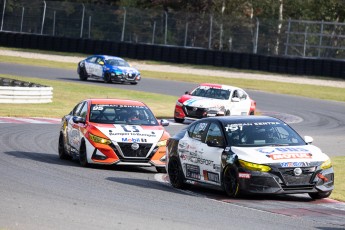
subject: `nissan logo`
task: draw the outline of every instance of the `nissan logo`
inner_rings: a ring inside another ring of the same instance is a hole
[[[134,150],[138,150],[139,148],[139,144],[137,143],[133,143],[131,146],[132,149]]]
[[[295,168],[294,171],[294,175],[296,176],[300,176],[302,173],[302,169],[300,168]]]

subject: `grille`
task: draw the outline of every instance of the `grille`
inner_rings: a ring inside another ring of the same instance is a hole
[[[127,73],[127,79],[131,79],[131,80],[135,79],[136,75],[134,72],[133,74]]]
[[[144,144],[140,143],[139,146],[140,147],[136,150],[133,150],[131,147],[132,143],[118,143],[125,158],[129,157],[138,158],[146,158],[152,145],[153,144]]]
[[[204,117],[203,115],[206,110],[207,109],[201,108],[197,108],[189,106],[184,106],[184,109],[186,113],[189,117],[199,118],[203,118]]]
[[[311,185],[313,176],[315,172],[315,167],[309,167],[307,168],[301,168],[302,170],[302,174],[299,176],[294,175],[294,168],[279,168],[279,170],[282,176],[284,182],[286,186],[303,185]]]

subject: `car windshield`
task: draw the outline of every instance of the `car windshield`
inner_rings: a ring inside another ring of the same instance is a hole
[[[194,96],[212,98],[217,99],[228,100],[230,95],[230,90],[227,90],[218,88],[214,88],[210,87],[200,86],[191,92],[191,95]]]
[[[106,62],[108,64],[114,66],[129,67],[131,66],[125,61],[121,59],[107,59]]]
[[[282,122],[274,121],[269,121],[265,122],[255,122],[243,123],[225,124],[225,131],[230,145],[235,146],[286,146],[305,145],[304,141],[291,127],[286,124]]]
[[[144,106],[119,105],[94,104],[92,104],[91,107],[89,117],[90,122],[105,124],[112,124],[143,125],[147,125],[151,126],[158,125],[158,122],[149,108]]]

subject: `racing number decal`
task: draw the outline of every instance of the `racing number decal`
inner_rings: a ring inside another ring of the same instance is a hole
[[[131,126],[121,125],[122,129],[126,132],[140,132],[140,130],[136,127],[138,126]]]

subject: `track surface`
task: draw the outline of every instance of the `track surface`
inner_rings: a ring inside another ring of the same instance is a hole
[[[169,185],[165,174],[158,174],[151,168],[123,167],[108,167],[82,168],[77,162],[59,160],[57,154],[57,142],[59,126],[56,122],[36,120],[33,125],[30,120],[23,120],[18,124],[0,117],[0,229],[163,229],[230,229],[246,229],[254,227],[260,229],[345,229],[345,204],[328,199],[314,201],[304,195],[294,196],[283,196],[249,197],[245,199],[230,200],[220,191],[198,188],[185,191],[176,190]],[[265,113],[272,114],[289,119],[291,125],[303,135],[311,135],[316,139],[314,143],[331,155],[344,155],[345,119],[343,115],[345,110],[345,103],[339,103],[288,96],[249,91],[250,95],[258,102],[259,109]],[[0,73],[4,73],[76,82],[77,76],[74,71],[63,71],[55,69],[31,67],[22,67],[0,63]],[[167,82],[150,79],[144,79],[136,86],[110,84],[106,86],[155,92],[161,90],[168,94],[178,96],[186,90],[193,88],[196,84],[169,82],[171,93],[165,86]],[[182,127],[179,125],[171,125],[168,129],[172,134]],[[86,84],[105,84],[100,82],[86,82]]]

